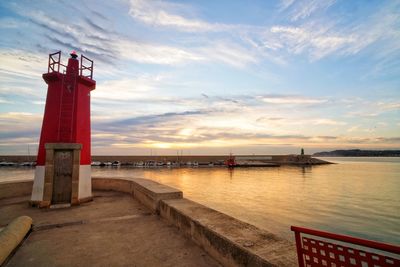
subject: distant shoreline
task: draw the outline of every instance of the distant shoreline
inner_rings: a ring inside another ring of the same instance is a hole
[[[314,157],[400,157],[400,150],[368,150],[352,149],[350,150],[336,150],[332,151],[318,152],[313,154]]]
[[[400,157],[400,155],[388,156],[373,156],[375,155],[367,156],[353,156],[349,155],[351,156],[337,155],[313,155],[313,157],[319,157],[317,158],[328,157],[348,157],[365,158],[385,158],[396,157]]]

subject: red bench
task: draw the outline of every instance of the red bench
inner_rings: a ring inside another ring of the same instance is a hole
[[[296,243],[299,267],[312,267],[316,266],[331,267],[378,267],[400,267],[400,247],[395,245],[388,244],[337,234],[299,227],[292,226],[291,229],[295,234]]]

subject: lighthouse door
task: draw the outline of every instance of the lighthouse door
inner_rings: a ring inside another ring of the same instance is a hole
[[[72,173],[73,161],[72,150],[55,150],[54,157],[54,170],[53,187],[52,200],[52,204],[71,203],[72,185]]]

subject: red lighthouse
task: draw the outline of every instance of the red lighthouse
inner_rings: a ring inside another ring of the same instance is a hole
[[[31,200],[32,204],[44,207],[61,204],[65,205],[76,204],[85,201],[91,200],[91,139],[90,116],[90,92],[95,89],[96,83],[93,79],[93,61],[82,55],[79,60],[74,50],[70,55],[67,66],[61,64],[61,51],[49,55],[48,72],[42,75],[48,87],[45,109],[41,133],[33,188]]]

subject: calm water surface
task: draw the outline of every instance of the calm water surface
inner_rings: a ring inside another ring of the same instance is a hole
[[[246,168],[230,170],[223,168],[192,168],[170,169],[165,168],[153,169],[129,168],[92,168],[92,177],[139,177],[151,179],[178,188],[183,191],[185,197],[277,234],[287,239],[294,239],[289,229],[291,225],[303,226],[381,241],[400,244],[400,158],[323,158],[339,164],[310,167]],[[33,178],[33,169],[15,168],[0,168],[0,181]]]

